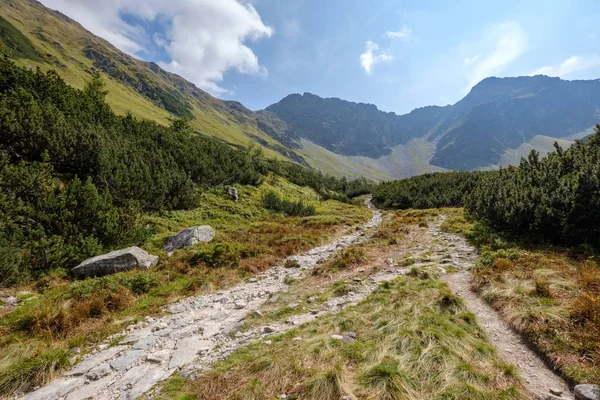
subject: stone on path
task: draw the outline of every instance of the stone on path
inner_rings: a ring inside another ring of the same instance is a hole
[[[116,346],[91,356],[78,364],[64,375],[69,376],[79,376],[83,375],[98,365],[101,364],[115,356],[126,348],[125,346]]]
[[[180,367],[193,361],[194,361],[198,354],[202,350],[214,348],[214,342],[209,340],[204,340],[198,337],[190,337],[178,340],[175,350],[172,355],[169,366],[171,369]]]
[[[47,386],[40,389],[34,392],[27,394],[24,398],[24,400],[40,400],[59,399],[67,393],[72,389],[74,385],[82,385],[84,380],[75,378],[70,379],[62,380],[58,380],[53,382]]]
[[[212,322],[206,322],[200,329],[201,333],[202,331],[202,336],[206,339],[210,338],[218,334],[220,330],[221,326],[221,324],[220,323]]]
[[[70,271],[77,277],[82,278],[92,276],[103,276],[133,269],[148,269],[158,263],[158,257],[150,254],[138,247],[134,246],[87,259],[74,268]]]
[[[118,371],[121,371],[126,369],[140,358],[144,354],[144,350],[130,350],[120,357],[118,358],[110,364],[112,368]]]
[[[93,368],[85,375],[88,379],[92,381],[96,381],[108,375],[112,372],[109,364],[104,364]]]
[[[583,384],[575,386],[574,391],[576,400],[600,400],[600,393],[598,385],[588,384]]]
[[[89,384],[82,385],[77,389],[69,393],[65,400],[80,400],[85,399],[94,398],[100,390],[104,387],[109,384],[113,377],[108,375],[103,378]]]
[[[211,226],[203,225],[185,229],[172,236],[168,237],[163,244],[162,249],[168,251],[172,251],[185,248],[189,248],[199,243],[212,241],[215,236],[215,231]]]

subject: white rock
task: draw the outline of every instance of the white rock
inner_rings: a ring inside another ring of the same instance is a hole
[[[210,338],[218,334],[220,330],[221,326],[221,323],[215,322],[206,322],[200,327],[200,331],[201,331],[204,338]]]
[[[237,309],[242,309],[246,307],[247,306],[246,302],[242,301],[243,300],[239,300],[234,303],[234,308]]]
[[[215,236],[215,232],[213,228],[207,225],[203,225],[185,229],[174,235],[167,238],[163,244],[162,249],[169,251],[192,247],[197,244],[203,242],[209,242],[213,240]]]

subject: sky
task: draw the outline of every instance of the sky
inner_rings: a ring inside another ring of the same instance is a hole
[[[464,97],[473,86],[488,76],[519,76],[541,74],[569,79],[599,79],[600,72],[600,2],[593,0],[570,1],[566,0],[440,1],[368,0],[40,0],[47,6],[60,11],[81,23],[86,28],[132,56],[157,63],[166,70],[180,75],[217,97],[241,102],[250,109],[262,109],[290,94],[308,92],[324,97],[336,97],[351,101],[375,104],[382,110],[405,113],[422,106],[452,104]]]

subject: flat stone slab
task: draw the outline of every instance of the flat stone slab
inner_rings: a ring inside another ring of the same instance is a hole
[[[43,400],[58,399],[60,398],[75,388],[80,386],[84,383],[83,379],[71,378],[72,379],[60,380],[56,380],[50,384],[34,392],[30,393],[23,397],[24,400]]]
[[[175,350],[172,355],[169,365],[170,369],[178,368],[193,361],[197,358],[199,351],[206,349],[212,349],[214,346],[214,342],[210,340],[204,340],[198,337],[190,337],[188,338],[180,339],[177,343]]]
[[[221,324],[220,323],[212,322],[208,322],[204,324],[203,324],[201,328],[202,334],[203,337],[207,339],[212,337],[218,334],[220,330],[221,326]]]
[[[67,395],[66,400],[82,400],[87,399],[94,398],[96,394],[109,384],[113,377],[111,376],[105,376],[105,377],[89,384],[85,385],[81,385]]]
[[[132,349],[137,350],[145,350],[149,349],[153,346],[157,339],[157,336],[151,335],[150,335],[136,342],[132,347]]]
[[[79,376],[83,375],[95,367],[114,357],[121,352],[127,348],[124,346],[116,346],[90,356],[78,364],[72,369],[64,374],[67,376]]]
[[[131,365],[136,361],[144,354],[145,350],[131,350],[126,353],[114,361],[110,364],[112,368],[118,371],[124,370]]]

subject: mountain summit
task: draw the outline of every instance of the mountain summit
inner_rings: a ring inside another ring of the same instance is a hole
[[[85,29],[77,22],[32,0],[8,0],[0,3],[0,43],[2,52],[23,66],[45,70],[54,69],[71,85],[81,89],[97,72],[103,76],[109,92],[107,101],[118,114],[128,113],[164,124],[175,118],[187,118],[195,132],[214,137],[239,148],[258,145],[266,155],[295,162],[334,175],[352,177],[364,176],[376,180],[400,178],[436,171],[486,169],[516,163],[534,147],[543,154],[553,148],[554,140],[567,147],[575,139],[587,136],[594,124],[600,122],[600,80],[568,81],[543,75],[509,78],[489,77],[475,85],[465,97],[454,105],[421,107],[403,115],[381,111],[375,105],[345,101],[337,98],[323,98],[310,93],[292,94],[263,110],[254,112],[238,102],[217,99],[181,77],[163,70],[156,64],[135,59]]]

